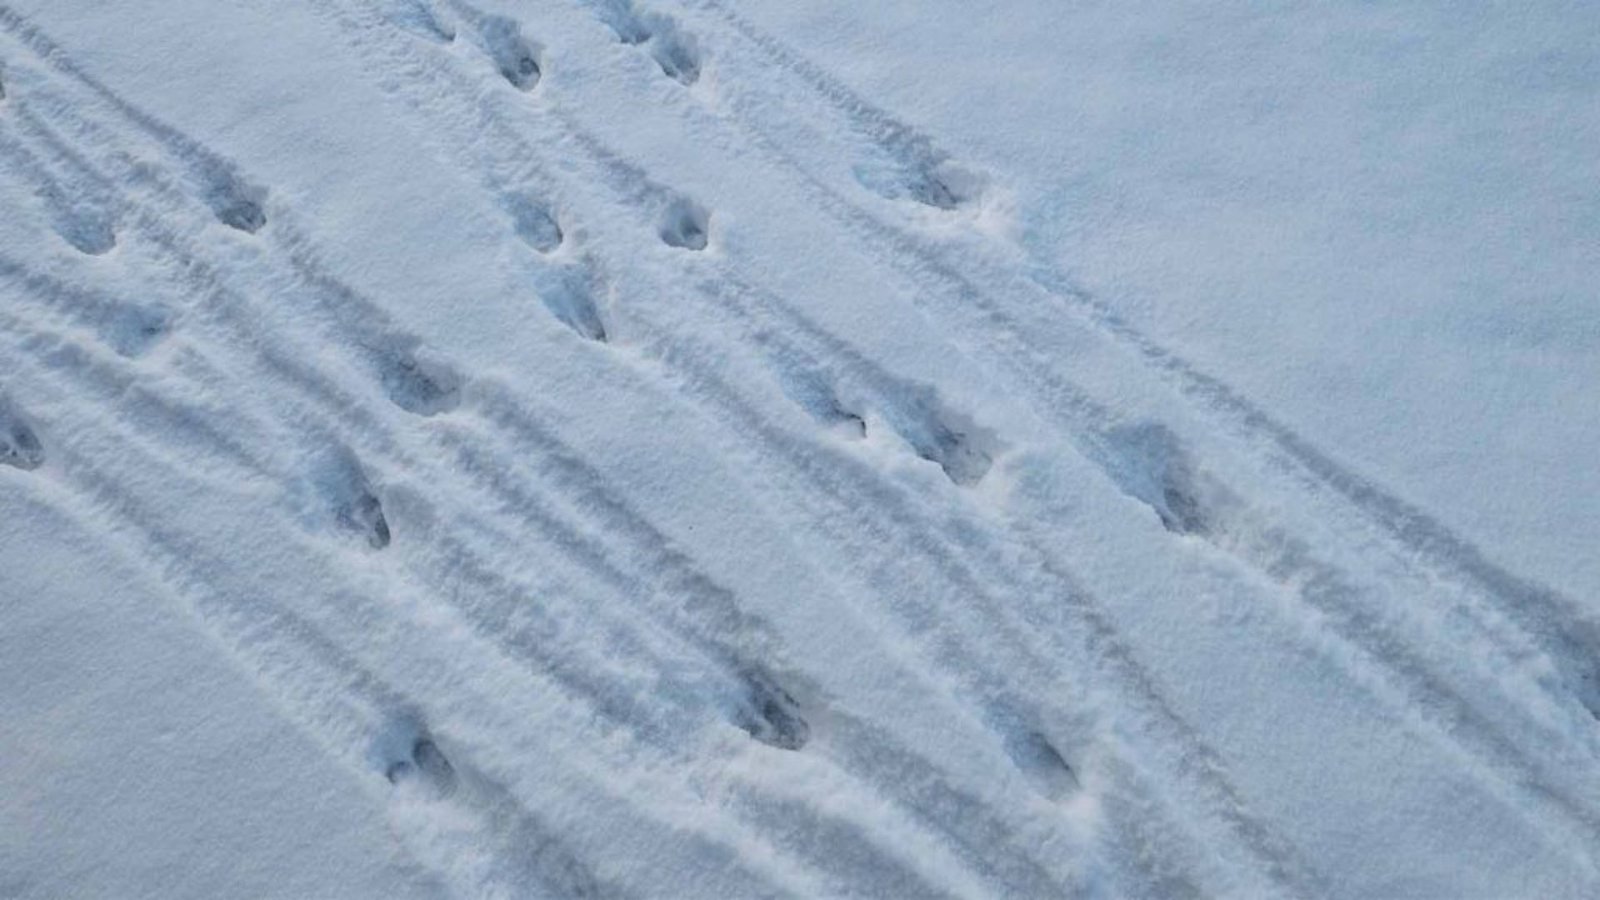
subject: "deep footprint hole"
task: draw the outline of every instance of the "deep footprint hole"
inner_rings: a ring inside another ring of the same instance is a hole
[[[96,212],[75,210],[64,214],[60,217],[55,230],[73,248],[86,255],[99,256],[111,251],[117,244],[115,229],[109,217]]]
[[[697,82],[701,74],[702,59],[698,43],[694,36],[682,31],[674,21],[661,17],[652,28],[653,34],[650,40],[650,54],[664,73],[685,86],[692,85]]]
[[[599,290],[596,275],[587,264],[563,266],[539,273],[536,288],[541,302],[553,317],[584,339],[604,343],[609,339],[596,297]]]
[[[393,718],[374,736],[370,751],[373,764],[391,784],[420,784],[436,797],[447,796],[454,791],[458,779],[455,769],[428,730],[416,716],[402,715]]]
[[[128,306],[118,310],[106,324],[106,342],[120,355],[131,358],[143,355],[170,331],[171,314],[166,309],[140,306]]]
[[[267,193],[265,189],[248,184],[226,164],[216,163],[207,166],[200,179],[208,186],[205,192],[205,201],[216,217],[222,224],[239,231],[254,234],[267,224],[265,205]]]
[[[513,86],[522,91],[531,91],[541,81],[543,68],[540,62],[542,48],[522,35],[520,26],[514,20],[501,16],[491,16],[484,19],[480,30],[484,48],[495,64],[500,74]]]
[[[797,751],[803,748],[810,739],[810,726],[803,716],[798,703],[769,676],[759,672],[749,671],[742,676],[744,690],[733,716],[734,723],[757,741],[779,749]]]
[[[348,448],[338,446],[325,450],[313,463],[308,474],[308,482],[315,491],[312,502],[321,509],[316,515],[330,515],[338,530],[364,540],[372,549],[381,550],[390,545],[392,534],[379,498],[359,460]]]
[[[502,201],[503,206],[512,219],[514,229],[519,237],[532,248],[542,254],[549,254],[559,249],[565,238],[564,232],[553,209],[549,205],[530,195],[513,193],[505,196]]]
[[[1179,439],[1167,426],[1156,422],[1139,422],[1114,428],[1106,433],[1102,467],[1123,492],[1151,508],[1168,531],[1178,534],[1203,536],[1211,531],[1208,512],[1202,500],[1192,461]]]
[[[865,419],[840,397],[826,375],[816,367],[803,363],[788,361],[776,371],[778,384],[786,396],[817,423],[827,428],[840,430],[855,438],[864,438],[867,431]]]
[[[426,362],[407,351],[395,351],[380,362],[382,383],[391,401],[401,408],[416,415],[431,416],[451,411],[459,406],[461,393],[461,378],[450,368],[440,363]]]
[[[944,210],[954,210],[971,205],[981,199],[987,187],[986,179],[978,173],[955,164],[919,142],[916,150],[906,154],[914,161],[910,163],[912,175],[907,186],[911,198],[924,205]]]
[[[705,207],[687,198],[678,198],[669,204],[663,212],[659,228],[659,236],[668,246],[702,252],[708,245],[711,214]]]
[[[1005,446],[994,432],[979,425],[971,418],[946,407],[932,387],[904,388],[893,396],[885,397],[884,416],[918,456],[938,465],[950,481],[960,487],[970,487],[980,483],[992,468],[995,459]]]
[[[1004,750],[1015,766],[1033,781],[1042,793],[1052,799],[1057,799],[1080,788],[1080,784],[1077,772],[1056,743],[1052,741],[1038,725],[1035,716],[1023,714],[1016,706],[1001,704],[989,708],[986,713],[987,724],[1000,738]]]
[[[32,427],[16,411],[0,405],[0,464],[27,471],[36,469],[45,462],[45,454],[42,444]]]

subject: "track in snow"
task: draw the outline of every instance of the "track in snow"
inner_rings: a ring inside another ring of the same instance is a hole
[[[590,24],[672,86],[666,114],[770,179],[779,203],[795,202],[854,247],[851,266],[872,275],[1000,393],[1016,395],[1035,416],[1026,440],[964,393],[904,371],[751,264],[712,204],[609,143],[560,90],[562,51],[527,22],[455,0],[319,0],[315,10],[409,120],[419,148],[472,185],[502,218],[507,263],[563,360],[709,447],[805,587],[795,599],[860,623],[861,643],[917,711],[875,722],[881,700],[852,695],[785,612],[689,545],[614,470],[587,460],[582,415],[530,394],[525,383],[448,359],[348,277],[293,205],[226,156],[125,99],[21,15],[0,6],[6,95],[0,110],[2,179],[73,256],[0,255],[0,462],[134,559],[341,768],[387,802],[406,851],[461,893],[651,894],[651,858],[696,859],[705,894],[1322,894],[1336,880],[1231,757],[1228,737],[1160,676],[1119,598],[1101,596],[1079,553],[1053,540],[1076,527],[1069,513],[1000,490],[1049,435],[1066,468],[1123,494],[1139,549],[1164,560],[1200,541],[1236,566],[1239,590],[1266,610],[1251,634],[1298,634],[1283,652],[1321,656],[1389,722],[1417,736],[1591,880],[1600,838],[1600,626],[1572,600],[1497,567],[1466,539],[1347,468],[1052,273],[922,233],[907,203],[955,218],[980,205],[989,179],[716,0],[699,0],[677,17],[620,0],[564,3],[563,35]],[[1101,349],[1132,390],[1107,400],[1048,343],[1066,330]],[[772,111],[788,109],[842,137],[807,160],[790,146]],[[724,50],[769,76],[698,94]],[[111,258],[144,274],[139,296],[112,287],[90,261]],[[1260,483],[1302,500],[1314,527],[1261,501]],[[1476,651],[1458,660],[1425,643],[1434,628]],[[185,519],[185,501],[216,508],[216,530]],[[278,586],[272,574],[287,556],[307,574]],[[927,742],[926,722],[947,722],[957,740]]]

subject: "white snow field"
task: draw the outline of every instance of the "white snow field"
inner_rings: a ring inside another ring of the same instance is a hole
[[[0,898],[730,897],[1595,898],[1600,888],[1600,4],[1070,2],[1066,0],[0,0]]]

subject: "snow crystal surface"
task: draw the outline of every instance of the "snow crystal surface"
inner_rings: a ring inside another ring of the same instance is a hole
[[[907,2],[745,0],[0,1],[0,897],[1092,897],[1585,898],[1600,894],[1600,213],[1600,8],[1592,4]]]

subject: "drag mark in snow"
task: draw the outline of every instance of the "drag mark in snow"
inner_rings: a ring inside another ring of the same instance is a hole
[[[807,171],[797,160],[752,126],[749,133],[774,159],[792,171],[819,200],[820,207],[877,250],[883,260],[918,285],[918,296],[948,294],[955,321],[965,323],[982,316],[976,326],[968,325],[1001,371],[1013,374],[1038,394],[1040,406],[1052,413],[1103,466],[1108,465],[1104,431],[1109,425],[1109,412],[1039,360],[1045,358],[1027,336],[1028,326],[1005,308],[998,296],[1026,292],[1030,298],[1049,286],[1020,282],[1016,275],[984,268],[979,276],[964,275],[947,254],[924,239],[879,221]],[[1546,639],[1555,657],[1566,660],[1600,655],[1583,647],[1600,647],[1593,637],[1597,628],[1559,595],[1526,584],[1514,585],[1515,578],[1482,563],[1475,550],[1429,525],[1416,530],[1409,526],[1426,520],[1411,509],[1395,517],[1405,524],[1393,526],[1402,539],[1421,533],[1451,545],[1449,556],[1475,563],[1469,575],[1511,592],[1565,606],[1553,629],[1539,603],[1524,604],[1535,611],[1511,609],[1516,618]],[[1169,530],[1196,534],[1208,528],[1206,505],[1217,502],[1199,483],[1185,484],[1181,467],[1157,473],[1157,492],[1139,499],[1153,508]],[[1193,383],[1179,383],[1186,395],[1202,397],[1220,390],[1225,398],[1238,404],[1240,420],[1235,427],[1250,431],[1271,420],[1214,381],[1178,361],[1179,373]],[[1600,683],[1591,666],[1578,666],[1580,674],[1563,679],[1592,714],[1600,707]],[[1342,480],[1337,469],[1324,468],[1334,482],[1355,483],[1352,493],[1371,495],[1359,480]],[[1506,774],[1514,784],[1520,780],[1501,748],[1489,751],[1489,758],[1512,767]],[[1150,343],[1147,355],[1159,363],[1172,363],[1174,356]],[[1412,682],[1415,673],[1406,662],[1395,674],[1402,683]],[[1436,678],[1415,688],[1426,694],[1442,687]],[[1305,452],[1303,442],[1285,430],[1283,440]],[[1483,737],[1468,735],[1467,746],[1483,747]],[[1587,641],[1559,632],[1568,628],[1583,634]],[[1067,299],[1081,303],[1081,292],[1067,291]],[[1392,650],[1376,647],[1380,659],[1390,658]],[[1421,700],[1412,708],[1433,709],[1434,705]],[[1123,335],[1136,344],[1144,337]],[[1102,316],[1097,305],[1090,318]],[[722,8],[715,0],[702,4]]]
[[[0,27],[28,47],[43,62],[93,92],[123,118],[160,144],[171,157],[180,163],[217,220],[231,228],[248,233],[256,233],[266,224],[265,204],[266,190],[245,180],[233,163],[182,132],[125,99],[100,80],[80,67],[48,37],[24,17],[7,6],[0,5]]]
[[[389,23],[434,42],[448,44],[456,39],[456,29],[447,25],[428,0],[388,0],[383,4],[384,16]]]
[[[6,135],[0,134],[0,153],[9,159],[14,171],[28,180],[49,211],[53,229],[63,240],[80,252],[89,255],[103,255],[116,246],[115,221],[97,191],[76,186],[72,191],[23,145]],[[19,118],[26,117],[26,108],[19,106]]]
[[[857,132],[873,142],[889,160],[891,172],[879,173],[873,164],[858,165],[855,176],[861,185],[888,199],[905,198],[939,210],[956,210],[981,201],[989,180],[980,173],[954,163],[947,152],[939,149],[928,135],[890,114],[790,47],[760,29],[720,0],[697,0],[700,6],[718,17],[780,69],[798,79],[829,104]]]
[[[25,292],[29,299],[40,302],[73,324],[91,330],[99,341],[122,357],[134,358],[145,354],[169,332],[173,315],[163,306],[133,302],[69,284],[36,271],[0,255],[0,282],[8,282]]]
[[[1307,474],[1311,491],[1335,494],[1393,539],[1407,556],[1482,593],[1494,609],[1485,611],[1490,617],[1505,616],[1542,642],[1563,672],[1562,681],[1592,717],[1600,718],[1600,672],[1590,660],[1600,658],[1600,623],[1567,596],[1512,573],[1488,560],[1481,550],[1422,511],[1337,462],[1217,378],[1202,371],[1120,319],[1106,304],[1071,286],[1051,269],[1035,269],[1028,274],[1034,288],[1054,297],[1112,339],[1133,350],[1202,409],[1223,420],[1227,428],[1252,437],[1268,460],[1276,456]],[[932,142],[843,86],[837,79],[749,23],[720,0],[699,0],[766,53],[773,63],[798,75],[885,147],[929,148]],[[1174,532],[1199,535],[1216,525],[1207,521],[1206,504],[1220,502],[1200,483],[1187,483],[1183,462],[1172,468],[1160,463],[1136,478],[1144,482],[1135,495],[1157,512],[1165,527]],[[829,212],[855,220],[884,239],[888,249],[969,299],[983,296],[967,278],[937,259],[927,245],[866,218],[835,195]],[[935,186],[923,201],[940,206],[939,189]],[[1025,338],[1010,358],[1027,359]],[[931,163],[938,154],[910,153]],[[997,320],[1007,329],[1016,326],[1002,315]],[[1111,473],[1123,485],[1127,475]],[[1053,377],[1028,379],[1047,384]],[[828,190],[807,176],[819,191]]]

